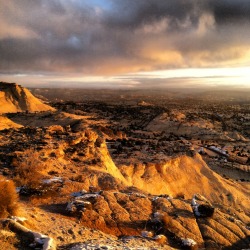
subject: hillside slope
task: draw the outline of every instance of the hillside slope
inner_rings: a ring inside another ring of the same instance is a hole
[[[0,130],[12,128],[19,128],[23,126],[19,124],[14,122],[6,117],[1,115],[0,116]]]
[[[23,111],[35,112],[36,111],[43,111],[54,110],[53,108],[43,103],[37,98],[32,95],[29,90],[20,86],[15,83],[10,83],[0,82],[0,113],[11,113]]]
[[[189,199],[196,193],[200,193],[215,203],[216,203],[243,209],[248,213],[250,212],[249,208],[250,204],[249,198],[250,196],[250,192],[248,188],[246,188],[238,183],[231,180],[226,180],[210,169],[199,154],[196,154],[193,158],[185,155],[176,157],[165,163],[144,165],[143,163],[136,166],[123,166],[119,167],[120,171],[126,178],[130,184],[144,191],[154,194],[168,194],[174,196],[183,195]]]

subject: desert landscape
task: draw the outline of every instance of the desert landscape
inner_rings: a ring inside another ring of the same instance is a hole
[[[118,91],[77,90],[78,98],[72,90],[63,91],[52,89],[27,89],[17,84],[1,82],[0,164],[1,218],[1,249],[204,249],[249,249],[250,223],[250,204],[249,123],[250,119],[249,100],[240,101],[229,95],[228,99],[222,100],[214,95],[214,100],[206,100],[207,92],[185,96],[166,90],[166,94],[149,92]],[[35,96],[43,97],[43,101]]]
[[[250,250],[250,28],[250,0],[41,0],[0,0],[0,250],[180,250]]]

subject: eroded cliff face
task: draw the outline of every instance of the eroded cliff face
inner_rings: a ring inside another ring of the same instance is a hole
[[[84,135],[83,140],[88,142],[88,146],[86,147],[88,147],[87,151],[88,153],[87,157],[92,157],[99,162],[98,166],[99,166],[100,171],[103,171],[114,177],[117,181],[122,183],[122,184],[126,185],[130,184],[128,182],[121,173],[113,161],[110,155],[106,144],[105,139],[102,134],[92,130],[88,129],[86,129]]]
[[[0,82],[0,113],[8,113],[24,111],[34,112],[35,111],[45,111],[54,110],[53,108],[43,103],[37,98],[32,95],[28,89],[21,87],[21,86],[14,83],[8,83]]]
[[[108,152],[103,140],[101,146],[97,151],[101,154],[100,158],[106,167],[106,171],[116,179],[119,179],[123,185],[125,191],[116,190],[116,191],[109,190],[99,193],[95,198],[91,200],[91,209],[87,209],[82,215],[81,220],[84,225],[96,228],[108,233],[119,235],[127,234],[132,235],[140,234],[145,229],[153,231],[153,236],[162,233],[167,237],[166,244],[175,247],[181,247],[181,239],[186,238],[193,239],[199,247],[204,247],[207,249],[219,249],[222,247],[232,247],[239,250],[243,245],[247,246],[249,243],[250,232],[247,226],[250,222],[249,213],[249,201],[250,193],[248,189],[238,183],[224,179],[210,169],[199,154],[192,156],[182,155],[163,163],[145,165],[141,164],[117,167],[112,160]],[[216,207],[213,216],[197,216],[191,201],[195,194],[199,194],[201,203],[208,200],[211,207]],[[160,218],[155,219],[155,216],[160,216]],[[131,188],[136,188],[130,192]]]
[[[162,163],[154,163],[130,165],[116,166],[107,148],[103,135],[93,131],[94,130],[86,130],[82,141],[87,141],[87,146],[85,147],[86,157],[94,160],[100,162],[93,167],[99,172],[106,173],[112,177],[117,182],[127,187],[134,187],[144,192],[156,195],[163,194],[167,194],[174,197],[183,196],[187,199],[191,199],[196,192],[208,198],[211,202],[230,207],[231,206],[238,209],[243,209],[246,213],[250,213],[250,203],[249,199],[250,195],[250,190],[242,185],[234,181],[225,179],[210,169],[199,154],[194,154],[193,156],[181,155]],[[102,188],[102,180],[95,184],[101,188]],[[105,179],[102,174],[103,181]]]
[[[246,188],[234,181],[227,180],[223,178],[210,169],[199,154],[195,154],[193,157],[182,155],[168,161],[169,162],[155,164],[151,163],[146,165],[142,164],[118,167],[130,184],[146,192],[153,194],[168,194],[175,197],[181,195],[189,199],[196,193],[200,193],[212,201],[219,204],[223,204],[227,206],[232,206],[241,209],[243,208],[246,212],[250,212],[249,207],[250,203],[249,199],[250,195],[250,191]]]

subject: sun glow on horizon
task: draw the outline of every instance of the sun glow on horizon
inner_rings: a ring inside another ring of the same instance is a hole
[[[250,87],[250,67],[231,68],[197,68],[175,69],[151,71],[109,76],[102,76],[74,74],[58,74],[54,75],[40,74],[39,75],[31,74],[1,75],[1,79],[5,81],[14,81],[28,87],[36,87],[35,85],[42,87],[62,87],[99,88],[135,88],[144,86],[145,81],[149,84],[145,87],[153,86],[151,87],[157,87],[157,81],[161,82],[160,87],[200,87],[205,86],[203,87],[233,86],[246,88]],[[179,86],[175,86],[177,80]]]
[[[133,75],[135,79],[138,78],[143,77],[155,79],[155,78],[160,79],[178,79],[176,78],[183,79],[202,79],[204,83],[210,84],[212,83],[232,85],[244,85],[244,87],[250,87],[250,67],[241,67],[239,68],[192,68],[182,69],[164,70],[148,72],[141,72]]]

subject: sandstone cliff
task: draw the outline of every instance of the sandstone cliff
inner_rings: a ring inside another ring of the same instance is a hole
[[[0,113],[11,113],[23,111],[27,111],[31,112],[38,111],[44,111],[53,110],[53,108],[43,103],[37,98],[32,95],[29,90],[20,86],[15,83],[10,83],[0,82]]]
[[[192,157],[184,155],[172,159],[165,163],[153,164],[146,164],[148,165],[141,164],[119,167],[120,171],[126,178],[130,184],[144,191],[149,192],[152,194],[168,194],[174,196],[183,195],[189,199],[196,193],[200,193],[210,199],[211,201],[228,206],[233,206],[237,208],[244,208],[248,213],[250,212],[249,207],[250,203],[249,201],[250,191],[239,184],[231,180],[227,180],[223,178],[210,169],[199,154],[197,154]]]

